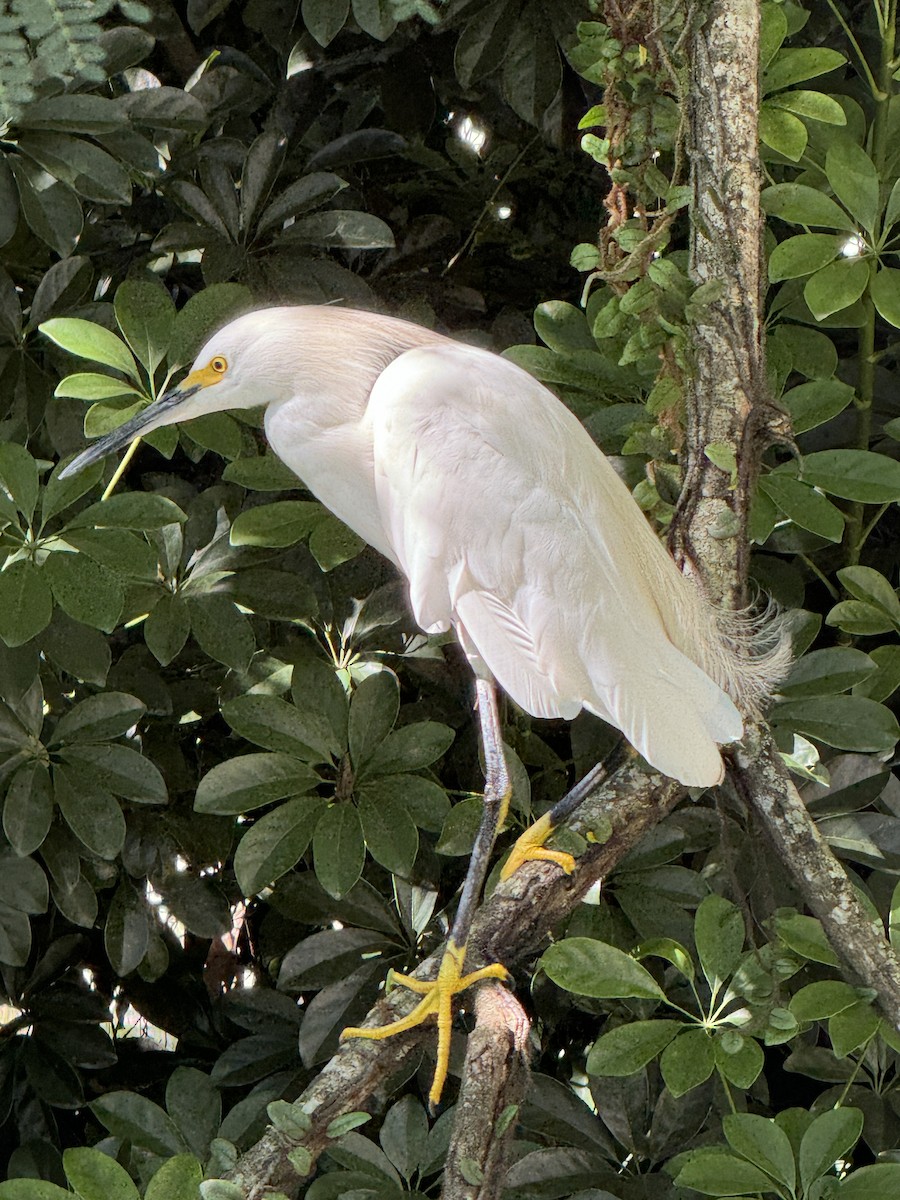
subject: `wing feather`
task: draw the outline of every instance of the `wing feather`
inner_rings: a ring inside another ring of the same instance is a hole
[[[613,469],[566,407],[516,365],[475,348],[446,343],[405,352],[386,368],[372,390],[367,415],[373,438],[376,497],[396,558],[409,579],[412,608],[419,624],[429,632],[455,625],[476,670],[489,670],[516,702],[535,716],[572,718],[583,705],[617,725],[653,765],[684,782],[709,785],[721,779],[722,766],[717,743],[741,736],[741,718],[728,695],[696,663],[704,658],[689,645],[715,635],[702,598],[676,568]],[[682,634],[681,609],[691,614],[690,639]]]

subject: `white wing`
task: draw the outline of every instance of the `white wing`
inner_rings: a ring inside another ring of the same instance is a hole
[[[371,429],[377,501],[396,560],[409,578],[413,613],[425,631],[443,630],[454,624],[476,670],[489,670],[516,702],[535,716],[573,718],[583,705],[617,726],[655,767],[689,785],[707,785],[721,780],[722,762],[716,743],[741,737],[742,721],[730,698],[696,663],[704,658],[690,644],[698,635],[715,636],[704,602],[667,555],[614,470],[565,406],[516,365],[477,348],[443,344],[405,352],[383,371],[372,390],[366,420]]]

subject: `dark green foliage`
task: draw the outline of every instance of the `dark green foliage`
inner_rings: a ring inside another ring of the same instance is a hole
[[[627,44],[580,0],[311,0],[156,4],[11,1],[0,10],[0,785],[0,976],[7,1020],[0,1057],[0,1200],[194,1200],[233,1200],[239,1192],[221,1179],[268,1125],[300,1139],[310,1118],[295,1100],[374,1001],[389,967],[406,970],[440,942],[479,817],[481,777],[470,716],[470,679],[455,650],[417,631],[391,570],[315,501],[266,449],[254,414],[218,415],[150,435],[120,476],[110,463],[60,482],[59,465],[175,383],[215,326],[258,303],[341,302],[395,312],[504,351],[559,393],[620,465],[643,509],[664,528],[677,497],[682,379],[691,368],[691,328],[718,302],[719,284],[690,280],[679,86],[645,48],[658,35],[674,54],[684,15],[677,4]],[[741,806],[705,798],[680,808],[647,837],[517,982],[538,1020],[537,1073],[518,1122],[508,1196],[639,1199],[675,1194],[893,1198],[899,1189],[898,1036],[841,970],[818,922],[805,914]],[[763,146],[769,258],[769,385],[792,421],[796,444],[767,452],[752,517],[755,579],[789,610],[797,658],[771,712],[778,738],[816,820],[895,946],[900,938],[900,805],[888,764],[898,742],[900,412],[891,378],[900,318],[900,190],[894,66],[870,4],[763,3]],[[309,1197],[435,1195],[454,1110],[429,1121],[414,1078],[398,1084],[384,1114],[349,1113],[335,1121]],[[596,719],[547,725],[509,709],[506,730],[517,821],[544,810],[612,744]],[[628,186],[631,206],[603,249],[595,238],[609,176]],[[711,443],[704,452],[734,478],[731,449]],[[871,80],[836,13],[859,33]]]

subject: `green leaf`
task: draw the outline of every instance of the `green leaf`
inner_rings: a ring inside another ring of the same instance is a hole
[[[803,1135],[798,1154],[798,1161],[801,1185],[804,1190],[809,1189],[817,1179],[831,1170],[837,1160],[845,1157],[859,1139],[863,1126],[863,1112],[852,1108],[835,1108],[818,1116]]]
[[[200,1162],[191,1155],[177,1155],[162,1164],[148,1183],[143,1200],[196,1200],[198,1189],[203,1177],[203,1171]]]
[[[308,762],[328,762],[331,756],[329,746],[323,739],[320,713],[307,713],[277,697],[249,694],[227,702],[222,707],[222,714],[233,730],[262,748],[287,753]]]
[[[309,548],[321,569],[326,572],[357,556],[365,546],[365,541],[335,516],[326,512],[315,525],[309,539]]]
[[[828,1020],[828,1032],[836,1058],[842,1058],[866,1044],[873,1038],[879,1027],[879,1018],[870,1001],[859,1000],[853,1005],[841,1010]]]
[[[69,525],[64,532],[65,541],[91,559],[110,570],[124,581],[140,580],[147,585],[156,581],[158,573],[158,556],[145,539],[125,529],[105,528],[73,528]]]
[[[885,211],[882,229],[884,233],[888,233],[891,228],[900,220],[900,178],[898,178],[892,187]]]
[[[164,779],[159,770],[149,758],[126,746],[109,744],[100,746],[80,745],[71,746],[62,751],[63,760],[83,769],[116,795],[141,804],[165,804],[169,799]]]
[[[117,528],[136,530],[150,530],[159,529],[169,524],[186,522],[187,517],[181,508],[166,497],[152,492],[132,492],[114,495],[91,505],[71,521],[70,528],[88,527]]]
[[[240,458],[229,463],[222,473],[223,480],[251,490],[264,491],[282,491],[298,486],[297,475],[272,453],[252,457]]]
[[[881,316],[893,326],[900,329],[900,270],[881,266],[871,283],[871,296],[876,308]]]
[[[894,714],[884,706],[860,696],[840,695],[807,698],[778,704],[773,713],[773,719],[795,731],[837,748],[865,753],[877,753],[892,752],[900,736],[900,727]]]
[[[304,23],[309,32],[322,47],[327,47],[344,26],[348,18],[350,9],[350,0],[302,0],[301,11]]]
[[[392,731],[377,747],[368,764],[366,776],[412,772],[431,765],[448,750],[455,737],[455,731],[449,726],[434,721],[422,721]]]
[[[413,1095],[407,1095],[389,1109],[385,1116],[379,1135],[381,1146],[390,1162],[406,1180],[410,1180],[424,1161],[429,1131],[428,1119],[421,1103]]]
[[[259,234],[269,233],[283,226],[285,221],[326,205],[342,190],[348,186],[347,182],[336,175],[328,172],[315,172],[305,176],[291,184],[275,198],[262,214],[258,227]]]
[[[88,439],[105,436],[121,426],[138,414],[146,406],[142,399],[123,407],[118,403],[96,403],[89,408],[84,419],[84,434]],[[178,434],[175,428],[149,433],[146,438],[152,444],[157,444],[154,440],[162,434],[174,434],[177,441]]]
[[[317,653],[307,653],[297,657],[291,679],[291,693],[295,706],[306,714],[308,719],[315,723],[317,743],[334,759],[339,758],[347,746],[348,705],[349,699],[332,662],[326,660]]]
[[[230,536],[231,546],[249,545],[276,548],[284,548],[308,537],[322,517],[323,509],[317,502],[303,501],[282,501],[267,505],[261,505],[239,513],[232,525]]]
[[[363,680],[357,687],[351,699],[348,726],[349,749],[353,765],[357,771],[366,765],[393,728],[399,709],[399,686],[397,678],[390,670],[375,672]]]
[[[900,1187],[900,1164],[884,1162],[863,1167],[854,1171],[842,1180],[840,1190],[840,1200],[894,1200]]]
[[[769,259],[768,268],[768,278],[772,282],[807,276],[832,262],[840,253],[846,238],[841,235],[807,233],[790,237],[776,246]]]
[[[771,499],[780,511],[790,518],[795,524],[833,542],[841,542],[844,529],[844,518],[840,510],[813,488],[787,474],[773,472],[760,477],[758,484],[760,491]]]
[[[144,392],[124,381],[105,374],[85,372],[68,375],[55,387],[54,396],[96,401],[131,395],[143,397]]]
[[[858,1002],[859,996],[855,988],[843,981],[833,980],[825,980],[810,984],[800,989],[791,999],[789,1009],[800,1023],[826,1019],[850,1007]]]
[[[244,813],[285,798],[311,791],[320,781],[318,775],[304,762],[286,753],[252,753],[234,757],[214,767],[202,777],[197,788],[194,804],[194,811],[222,815],[235,815]]]
[[[472,796],[457,802],[451,808],[444,821],[436,847],[437,852],[442,855],[455,856],[469,855],[472,850],[483,812],[483,799],[479,796]]]
[[[848,307],[861,297],[868,284],[870,276],[870,261],[864,257],[842,258],[819,270],[808,279],[802,295],[816,320],[822,320]]]
[[[674,966],[683,975],[689,979],[693,979],[695,974],[693,961],[684,946],[671,938],[652,938],[640,943],[633,953],[635,958],[640,959],[650,956],[662,957]]]
[[[853,695],[861,695],[880,702],[890,698],[900,685],[900,645],[887,645],[874,648],[869,655],[877,669],[863,681],[858,682],[853,688]]]
[[[400,774],[380,777],[362,785],[362,789],[375,793],[380,789],[389,789],[406,810],[416,825],[421,829],[436,833],[441,833],[450,811],[450,804],[445,790],[436,783],[421,776]]]
[[[114,305],[117,322],[127,342],[139,361],[152,376],[160,362],[165,358],[174,331],[175,319],[175,306],[165,288],[158,284],[131,280],[125,280],[116,290]]]
[[[213,1083],[209,1075],[194,1067],[182,1066],[176,1068],[169,1077],[165,1090],[165,1104],[167,1111],[188,1142],[193,1152],[206,1160],[210,1152],[210,1144],[220,1130],[223,1104],[221,1092]],[[286,1007],[282,1002],[278,1007],[283,1014]],[[186,1200],[196,1200],[193,1194]],[[267,1011],[263,1001],[263,1012]]]
[[[840,104],[832,97],[818,91],[802,90],[791,90],[771,97],[765,102],[768,107],[784,109],[801,117],[837,126],[844,126],[848,123],[846,115]]]
[[[650,973],[631,956],[611,945],[585,937],[566,938],[550,947],[539,960],[539,967],[559,986],[576,994],[600,998],[638,997],[644,999],[664,1000],[664,993]]]
[[[243,285],[234,283],[217,283],[206,287],[192,296],[177,313],[168,356],[169,366],[186,366],[191,363],[208,338],[214,331],[253,307],[253,296],[249,289]]]
[[[140,384],[140,378],[133,356],[121,339],[102,326],[79,318],[54,318],[40,325],[40,331],[65,350],[79,357],[104,364],[121,371],[132,379],[135,383]]]
[[[696,911],[694,934],[699,959],[705,975],[711,986],[728,978],[735,969],[742,953],[745,936],[744,920],[739,909],[723,897],[713,894],[703,900]]]
[[[832,189],[837,197],[866,232],[874,234],[880,208],[878,173],[873,162],[863,148],[845,135],[834,135],[829,144],[825,160],[825,172]]]
[[[859,635],[870,635],[894,631],[898,624],[880,608],[866,602],[854,601],[844,601],[836,605],[830,610],[825,619],[827,625],[839,628],[849,633]]]
[[[12,967],[24,967],[28,961],[32,947],[32,939],[29,918],[27,914],[17,909],[12,909],[8,905],[0,903],[0,962]]]
[[[764,73],[763,80],[763,90],[765,94],[777,91],[795,84],[830,72],[836,69],[847,61],[844,55],[835,50],[821,47],[813,48],[781,48]]]
[[[54,772],[54,796],[61,813],[69,827],[82,844],[102,859],[113,860],[124,846],[126,830],[125,821],[119,804],[110,793],[98,785],[87,775],[58,764]]]
[[[764,100],[759,112],[759,136],[762,143],[793,162],[798,162],[802,157],[808,144],[808,133],[806,127],[798,117],[781,108],[773,106]]]
[[[347,894],[360,877],[365,860],[365,844],[358,812],[352,804],[343,803],[331,805],[321,816],[317,824],[313,840],[313,848],[315,871],[319,882],[328,894],[338,899]]]
[[[127,1172],[116,1160],[96,1149],[88,1147],[67,1148],[63,1153],[63,1165],[68,1181],[83,1200],[139,1200],[139,1193]]]
[[[85,555],[58,552],[49,555],[42,569],[50,585],[55,600],[66,613],[75,620],[108,633],[114,630],[120,618],[124,604],[124,592],[120,580],[109,570]]]
[[[280,130],[273,129],[264,131],[251,144],[242,167],[240,194],[241,226],[244,230],[252,229],[257,215],[267,199],[277,179],[285,157],[288,140]]]
[[[146,646],[162,666],[168,666],[177,656],[185,645],[190,632],[190,617],[188,606],[180,595],[176,593],[166,592],[153,608],[144,623],[144,635]]]
[[[55,132],[69,132],[90,135],[109,133],[120,129],[128,123],[124,111],[113,101],[100,96],[68,92],[62,95],[48,96],[31,103],[16,123],[20,128],[49,130]]]
[[[0,856],[0,903],[12,909],[33,915],[45,913],[48,907],[49,891],[47,876],[34,858],[27,857],[21,858],[4,849]]]
[[[392,248],[395,243],[390,227],[381,219],[371,214],[352,210],[334,210],[299,217],[281,235],[281,242],[360,250]]]
[[[191,630],[194,638],[207,655],[216,661],[240,671],[246,667],[256,649],[256,642],[249,620],[240,611],[229,596],[219,593],[208,593],[189,597],[189,607]]]
[[[738,1034],[740,1045],[734,1052],[728,1052],[725,1047],[729,1045],[720,1034],[715,1040],[716,1064],[719,1071],[730,1083],[745,1090],[750,1088],[762,1072],[765,1061],[762,1049],[754,1039]],[[723,1034],[736,1034],[735,1030],[726,1030]]]
[[[778,217],[787,222],[856,232],[852,219],[832,199],[816,188],[794,183],[772,185],[762,191],[760,198],[764,210],[768,215]]]
[[[803,326],[786,324],[778,327],[772,336],[772,340],[786,345],[789,349],[793,369],[808,379],[823,380],[831,380],[838,365],[838,359],[834,344],[828,336],[820,331]]]
[[[760,6],[760,39],[759,62],[761,70],[765,70],[780,48],[788,34],[788,23],[781,5],[770,2],[763,2]]]
[[[689,1188],[707,1195],[728,1197],[758,1193],[769,1193],[773,1190],[770,1177],[753,1164],[721,1148],[713,1147],[691,1152],[686,1162],[674,1179],[676,1187]]]
[[[672,1096],[678,1098],[707,1080],[715,1068],[715,1055],[712,1037],[703,1029],[694,1028],[683,1031],[665,1047],[661,1055],[660,1068],[663,1079]]]
[[[0,485],[8,492],[20,513],[30,522],[36,507],[39,491],[38,471],[36,462],[31,455],[24,447],[12,442],[2,442],[0,446]]]
[[[620,1026],[603,1035],[596,1041],[588,1054],[586,1068],[590,1075],[624,1077],[634,1074],[659,1055],[675,1036],[686,1028],[681,1022],[673,1020],[644,1020]]]
[[[357,23],[364,32],[380,41],[386,41],[395,31],[397,24],[397,20],[391,0],[352,0],[353,14]]]
[[[407,879],[410,875],[418,849],[418,832],[415,824],[404,805],[394,796],[389,786],[375,784],[361,787],[358,794],[359,816],[366,845],[373,858],[393,874]]]
[[[852,500],[875,504],[888,503],[900,500],[900,463],[883,455],[864,450],[841,449],[822,451],[804,456],[802,463],[803,480],[829,494]]]
[[[147,711],[143,702],[128,694],[116,692],[106,692],[86,699],[73,706],[59,721],[54,732],[50,745],[102,741],[125,734],[139,719]]]
[[[733,1113],[725,1116],[722,1121],[725,1136],[731,1149],[792,1191],[795,1185],[796,1167],[791,1143],[786,1134],[773,1120],[749,1113]]]
[[[48,579],[30,560],[20,559],[13,562],[0,572],[0,638],[9,647],[20,647],[43,630],[50,622],[53,610],[53,601]]]
[[[30,1178],[11,1179],[0,1183],[0,1200],[72,1200],[72,1192],[48,1181]]]
[[[126,169],[108,153],[89,141],[66,134],[34,131],[17,138],[19,149],[53,176],[68,185],[80,196],[103,203],[127,205],[131,203],[131,180]]]
[[[204,449],[212,451],[227,459],[238,458],[243,448],[243,437],[240,424],[226,412],[205,414],[186,422],[183,432],[186,437]]]
[[[55,467],[44,490],[41,503],[42,519],[45,523],[94,487],[103,474],[103,462],[98,462],[90,465],[73,477],[60,481],[59,473],[71,458],[68,456]]]
[[[80,202],[67,185],[56,181],[47,184],[47,174],[34,163],[9,153],[5,158],[14,175],[23,214],[28,225],[37,237],[63,257],[71,254],[83,230],[83,216]]]
[[[234,859],[235,874],[244,895],[250,897],[255,895],[294,867],[308,848],[326,802],[316,796],[288,801],[259,819],[246,831],[238,845]]]
[[[855,598],[869,602],[881,608],[894,620],[900,623],[900,599],[888,579],[880,572],[870,567],[856,565],[840,569],[837,574],[842,586]]]
[[[810,960],[832,966],[838,966],[840,961],[831,946],[818,919],[788,910],[780,910],[775,917],[775,927],[778,935],[790,949]]]
[[[803,696],[835,694],[846,690],[855,683],[872,675],[876,665],[869,655],[850,647],[832,647],[808,653],[794,663],[788,676],[778,687],[782,694],[792,698]]]
[[[169,1117],[160,1106],[140,1095],[126,1091],[113,1091],[90,1104],[90,1108],[96,1117],[113,1135],[161,1157],[167,1158],[173,1155],[184,1153],[186,1149],[183,1138]]]
[[[53,815],[53,805],[49,773],[45,763],[31,761],[20,767],[10,779],[3,807],[3,830],[14,851],[21,856],[30,855],[42,845],[49,831]]]
[[[796,386],[785,393],[782,398],[782,402],[791,416],[794,433],[798,434],[821,425],[843,411],[854,397],[854,388],[835,379],[815,379],[810,382]]]

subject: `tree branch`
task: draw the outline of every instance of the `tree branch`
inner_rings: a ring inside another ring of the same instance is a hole
[[[477,1025],[468,1038],[463,1078],[444,1175],[442,1200],[499,1200],[503,1191],[507,1156],[516,1127],[516,1118],[528,1084],[528,1047],[530,1023],[522,1006],[510,991],[498,983],[489,983],[478,989],[474,1005]]]
[[[900,1031],[900,963],[877,923],[873,922],[845,871],[826,842],[804,804],[788,774],[768,729],[762,725],[750,730],[745,742],[734,751],[733,782],[746,803],[753,806],[763,821],[778,856],[785,865],[811,911],[820,919],[832,946],[851,975],[862,985],[874,990],[884,1015]],[[745,747],[753,742],[752,752]]]
[[[692,275],[698,284],[720,281],[722,293],[695,327],[696,369],[689,390],[687,467],[674,540],[683,557],[702,573],[707,589],[732,608],[744,604],[747,515],[770,407],[765,379],[762,313],[764,280],[761,236],[764,226],[759,200],[758,127],[758,0],[718,0],[710,6],[706,23],[692,35],[691,153],[694,194],[691,253]],[[759,812],[777,852],[850,973],[876,992],[883,1012],[900,1030],[900,963],[862,905],[844,869],[832,853],[798,795],[765,724],[747,721],[744,743],[734,749],[732,779],[747,804]],[[739,468],[734,477],[712,464],[705,452],[710,441],[729,447]]]
[[[591,844],[578,860],[573,874],[565,877],[554,864],[528,862],[507,881],[500,884],[478,912],[467,946],[467,970],[499,960],[512,970],[534,954],[551,928],[572,912],[598,878],[609,874],[652,827],[668,814],[684,793],[680,785],[648,772],[632,761],[591,794],[568,826],[584,836],[606,829],[610,833],[604,842]],[[248,1200],[260,1200],[273,1189],[294,1198],[330,1141],[327,1130],[334,1118],[355,1110],[378,1111],[390,1093],[392,1080],[399,1074],[408,1074],[411,1061],[420,1056],[422,1044],[432,1037],[430,1030],[417,1027],[405,1034],[381,1042],[358,1039],[347,1041],[297,1100],[311,1116],[311,1127],[302,1139],[294,1141],[271,1127],[240,1159],[228,1178],[243,1188]],[[417,998],[400,986],[375,1004],[364,1023],[378,1026],[408,1014]],[[442,946],[413,972],[417,978],[434,979],[443,951]],[[311,1155],[306,1175],[290,1162],[289,1153],[300,1145]]]

